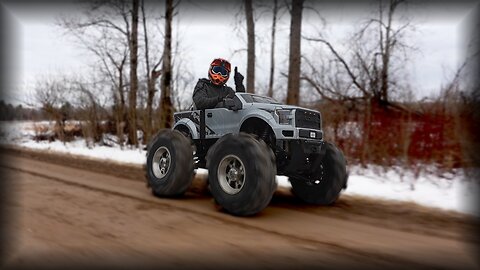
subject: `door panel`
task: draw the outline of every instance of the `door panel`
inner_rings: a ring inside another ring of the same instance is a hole
[[[238,111],[229,110],[225,108],[217,108],[213,109],[206,109],[205,112],[206,134],[206,138],[218,138],[228,133],[237,133],[239,129],[239,126],[242,114]]]

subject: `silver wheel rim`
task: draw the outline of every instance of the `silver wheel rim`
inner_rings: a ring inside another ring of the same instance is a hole
[[[232,195],[236,194],[241,191],[244,185],[246,176],[245,168],[243,163],[237,156],[233,155],[227,155],[220,161],[217,172],[218,181],[222,189],[228,194]]]
[[[153,173],[156,177],[160,179],[164,177],[168,173],[171,163],[171,156],[169,151],[164,145],[156,150],[153,156],[152,169]]]

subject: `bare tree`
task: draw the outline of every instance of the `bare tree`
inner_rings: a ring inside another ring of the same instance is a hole
[[[162,64],[161,92],[160,101],[160,119],[159,128],[171,128],[173,119],[173,111],[171,98],[172,76],[172,24],[174,13],[175,7],[172,0],[166,0],[165,19],[164,47],[163,51]]]
[[[181,111],[188,110],[192,103],[192,99],[193,85],[191,84],[195,82],[195,77],[189,68],[185,60],[189,57],[182,52],[182,45],[179,28],[176,28],[175,33],[176,38],[175,40],[172,61],[173,72],[174,76],[172,78],[172,100],[173,106],[175,111]],[[179,19],[177,16],[177,24],[179,24]]]
[[[252,0],[245,0],[245,12],[246,16],[247,34],[247,72],[246,76],[247,84],[247,93],[255,93],[255,25],[253,15],[253,11]]]
[[[128,138],[131,145],[138,145],[137,130],[137,113],[136,115],[137,107],[138,78],[137,70],[138,64],[138,24],[139,4],[139,0],[132,0],[131,19],[131,32],[129,36],[130,56],[130,80],[129,103],[129,134]]]
[[[62,112],[61,107],[67,100],[67,95],[70,91],[70,87],[67,83],[66,77],[60,77],[55,79],[52,77],[48,77],[41,79],[37,80],[34,92],[34,98],[36,102],[40,105],[42,109],[51,119],[55,121],[55,128],[54,130],[57,137],[63,142],[65,142],[65,137],[64,130],[66,117]]]
[[[145,62],[147,85],[147,94],[146,113],[144,119],[144,129],[145,131],[143,139],[144,144],[147,144],[151,137],[153,130],[152,131],[153,101],[156,91],[155,86],[157,80],[161,74],[161,71],[157,69],[161,63],[162,57],[151,67],[150,62],[149,35],[148,37],[147,22],[145,8],[145,2],[146,1],[142,0],[141,6],[143,27],[144,37],[144,42],[145,50],[144,48],[145,56]]]
[[[120,145],[123,145],[123,134],[127,119],[126,114],[125,90],[126,82],[125,75],[129,46],[125,35],[128,25],[122,25],[109,18],[106,16],[102,16],[102,20],[98,19],[96,15],[86,11],[86,19],[82,20],[77,20],[73,18],[59,18],[59,25],[62,27],[79,42],[79,44],[95,55],[99,63],[98,67],[100,71],[111,84],[113,103],[113,112],[117,135]],[[117,7],[119,12],[115,15],[123,14],[121,8]],[[96,9],[96,6],[92,6],[91,9]]]
[[[392,91],[399,88],[399,83],[393,75],[393,71],[398,71],[403,67],[398,60],[396,70],[392,70],[395,68],[392,59],[397,56],[406,58],[406,49],[414,49],[402,41],[404,35],[411,25],[409,21],[398,26],[394,25],[394,18],[400,5],[405,3],[405,0],[392,0],[386,5],[380,0],[378,6],[378,18],[371,18],[350,38],[351,42],[349,47],[350,53],[343,53],[334,47],[332,43],[321,35],[317,38],[305,38],[308,40],[323,43],[334,58],[334,76],[340,76],[343,81],[343,87],[350,88],[354,90],[341,92],[331,83],[338,80],[330,78],[313,78],[320,75],[316,70],[312,68],[312,76],[304,76],[305,80],[319,89],[323,97],[328,96],[335,98],[372,100],[383,107],[396,106],[390,102]]]
[[[104,2],[91,2],[79,18],[71,17],[67,17],[59,18],[59,24],[63,27],[79,41],[81,45],[94,54],[100,62],[101,69],[112,84],[113,105],[117,132],[121,145],[123,142],[123,132],[126,127],[129,131],[128,143],[137,144],[136,133],[136,94],[138,87],[138,79],[136,74],[138,59],[138,0],[133,0],[131,8],[128,2],[111,0]],[[127,65],[130,65],[130,82],[127,80],[126,73]],[[127,111],[125,92],[126,88],[128,91],[128,114]],[[137,29],[133,32],[133,28]]]
[[[287,88],[287,97],[286,104],[298,105],[299,101],[300,79],[301,50],[301,30],[302,16],[303,4],[304,0],[292,0],[291,20],[290,31],[290,42],[289,49],[290,47],[289,58],[288,85]]]
[[[84,111],[82,119],[87,123],[83,124],[82,122],[82,130],[85,140],[87,147],[92,147],[95,142],[99,142],[102,138],[102,133],[100,132],[99,115],[99,111],[100,107],[97,101],[97,98],[95,94],[95,89],[97,86],[93,83],[88,83],[77,80],[78,81],[74,81],[75,87],[75,91],[77,94],[75,99],[77,100],[76,105]]]
[[[386,147],[378,141],[382,131],[396,133],[406,137],[406,132],[395,130],[399,125],[393,126],[388,130],[378,129],[379,125],[385,124],[385,117],[378,113],[395,107],[395,112],[399,111],[405,113],[405,121],[409,122],[409,108],[395,102],[391,102],[393,94],[399,95],[406,87],[402,87],[401,77],[402,65],[407,56],[407,49],[414,49],[403,41],[407,30],[412,27],[408,19],[396,20],[401,6],[407,1],[403,0],[393,0],[385,1],[379,0],[377,4],[376,17],[368,18],[349,39],[345,50],[341,50],[321,34],[314,38],[310,37],[305,39],[322,44],[321,49],[325,57],[315,63],[310,62],[306,56],[304,60],[310,69],[309,73],[304,72],[301,78],[305,81],[325,100],[342,105],[349,112],[353,112],[353,121],[358,122],[362,133],[361,141],[356,147],[361,164],[378,160],[382,153],[387,155],[386,151],[396,151],[396,149]],[[380,124],[374,127],[370,124],[375,121]],[[338,120],[345,122],[347,118]],[[395,23],[402,20],[402,24]]]
[[[275,62],[275,45],[276,25],[277,21],[278,5],[278,0],[273,0],[274,2],[273,10],[272,12],[273,14],[271,32],[271,38],[270,59],[270,72],[269,77],[268,96],[271,97],[273,96],[273,84],[274,80]]]

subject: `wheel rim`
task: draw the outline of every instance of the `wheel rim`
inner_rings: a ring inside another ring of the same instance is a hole
[[[153,157],[152,168],[153,173],[156,177],[160,179],[164,177],[168,173],[171,163],[171,155],[168,149],[164,146],[162,146],[156,150]]]
[[[246,176],[245,169],[243,162],[237,156],[233,155],[228,155],[221,160],[217,171],[217,175],[219,183],[222,189],[227,193],[231,195],[236,194],[241,191],[244,185]]]

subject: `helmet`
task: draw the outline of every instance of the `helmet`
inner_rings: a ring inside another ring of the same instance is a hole
[[[227,60],[220,58],[215,58],[210,65],[209,71],[208,76],[209,74],[209,78],[213,84],[218,85],[224,85],[229,78],[229,76],[231,69],[231,65]]]

